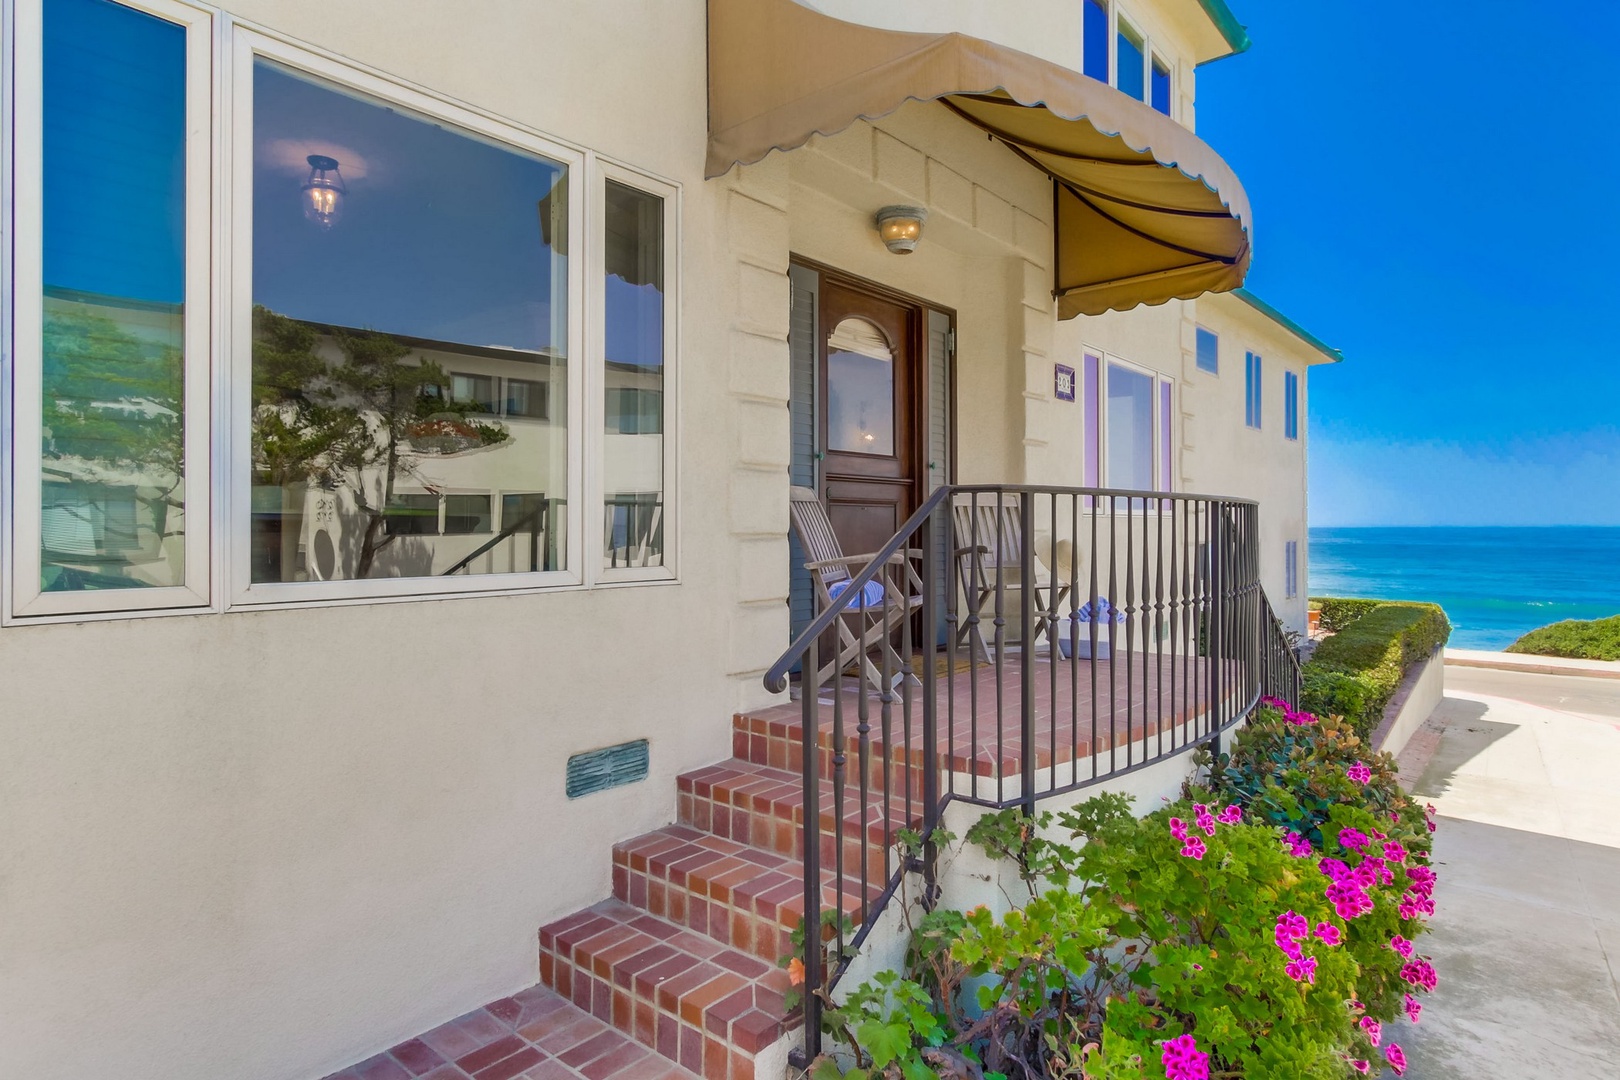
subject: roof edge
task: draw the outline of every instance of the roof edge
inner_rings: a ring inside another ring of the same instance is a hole
[[[1320,354],[1330,363],[1341,363],[1345,359],[1341,350],[1331,347],[1274,307],[1257,296],[1246,288],[1241,287],[1231,291],[1233,295],[1288,331]]]
[[[1199,0],[1200,6],[1227,43],[1230,52],[1201,62],[1198,66],[1231,56],[1245,52],[1251,47],[1252,43],[1245,26],[1240,23],[1225,0]]]

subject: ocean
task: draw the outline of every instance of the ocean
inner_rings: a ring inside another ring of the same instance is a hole
[[[1443,606],[1453,626],[1451,647],[1500,651],[1528,630],[1563,619],[1592,619],[1620,614],[1620,527],[1387,527],[1383,528],[1311,528],[1309,535],[1309,591],[1312,596],[1345,596],[1432,601]]]

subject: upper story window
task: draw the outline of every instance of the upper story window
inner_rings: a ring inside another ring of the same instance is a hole
[[[1082,72],[1088,76],[1109,83],[1166,115],[1172,115],[1173,89],[1173,66],[1129,16],[1108,0],[1083,0],[1082,37]]]
[[[10,187],[14,306],[7,329],[13,427],[9,540],[11,616],[70,615],[248,603],[449,594],[509,587],[665,577],[674,359],[672,186],[433,97],[236,26],[227,27],[231,85],[215,87],[211,14],[175,0],[17,0]],[[213,152],[227,137],[233,154],[216,170]]]
[[[1218,334],[1199,326],[1196,330],[1196,367],[1213,374],[1219,374],[1219,341]]]
[[[1262,358],[1257,354],[1247,351],[1245,374],[1245,422],[1248,427],[1258,429],[1262,427]]]
[[[1299,437],[1299,396],[1300,380],[1297,374],[1291,371],[1284,374],[1284,401],[1285,409],[1284,428],[1285,438],[1296,441]]]

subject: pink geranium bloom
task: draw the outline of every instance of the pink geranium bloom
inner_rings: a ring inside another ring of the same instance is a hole
[[[1422,1006],[1420,1002],[1410,994],[1405,994],[1403,1004],[1407,1017],[1411,1023],[1417,1024],[1422,1010]]]
[[[1366,1034],[1372,1046],[1376,1048],[1381,1044],[1381,1023],[1372,1017],[1363,1017],[1360,1021],[1360,1026]]]
[[[1291,831],[1285,834],[1284,842],[1289,849],[1291,855],[1297,858],[1309,857],[1313,852],[1311,845],[1299,833]]]
[[[1349,1059],[1349,1066],[1362,1074],[1366,1074],[1370,1072],[1370,1063],[1364,1059]]]
[[[1408,961],[1402,968],[1400,972],[1401,978],[1411,984],[1432,992],[1437,987],[1437,976],[1433,967],[1426,959],[1419,958]]]
[[[1240,824],[1242,821],[1242,812],[1240,808],[1234,804],[1226,807],[1216,815],[1216,820],[1226,824]]]
[[[1346,769],[1346,774],[1351,780],[1361,784],[1368,784],[1373,776],[1370,769],[1364,762],[1358,761]]]
[[[1169,829],[1173,837],[1179,841],[1185,841],[1187,838],[1187,827],[1185,822],[1178,817],[1173,817],[1169,819]]]
[[[1390,948],[1397,952],[1404,958],[1409,958],[1413,955],[1414,949],[1414,943],[1400,935],[1394,935],[1390,942]]]
[[[1180,852],[1183,857],[1188,857],[1197,860],[1201,860],[1208,849],[1203,839],[1196,836],[1189,836],[1184,842]]]
[[[1209,1080],[1209,1055],[1198,1050],[1195,1037],[1189,1033],[1162,1043],[1161,1060],[1168,1080]]]
[[[1391,1043],[1385,1050],[1386,1059],[1397,1076],[1403,1075],[1407,1065],[1407,1061],[1403,1051],[1398,1044]]]
[[[1314,984],[1314,976],[1318,961],[1313,957],[1305,957],[1298,960],[1293,961],[1285,965],[1285,973],[1294,980]]]
[[[1402,844],[1396,841],[1387,841],[1384,845],[1384,858],[1397,863],[1404,863],[1408,857],[1408,853]]]
[[[1367,836],[1359,830],[1347,827],[1340,831],[1338,843],[1346,849],[1360,850],[1366,847],[1369,841]]]
[[[1316,937],[1327,945],[1336,946],[1342,943],[1342,934],[1338,927],[1328,922],[1319,922],[1314,931]]]

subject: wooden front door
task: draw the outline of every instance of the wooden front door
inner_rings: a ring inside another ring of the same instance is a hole
[[[891,538],[919,504],[919,439],[923,403],[918,392],[918,356],[926,314],[923,307],[827,274],[821,281],[818,327],[819,426],[820,492],[845,553],[871,553]]]

